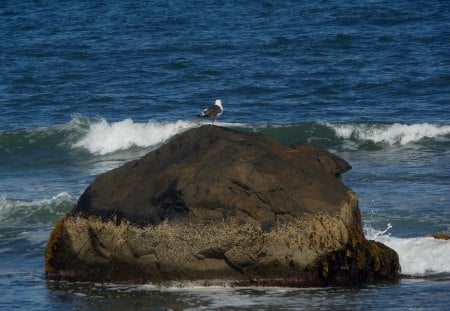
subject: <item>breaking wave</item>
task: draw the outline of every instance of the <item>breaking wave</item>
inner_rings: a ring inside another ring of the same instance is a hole
[[[282,143],[289,144],[301,141],[306,141],[326,147],[349,149],[367,148],[367,144],[378,145],[379,148],[385,146],[403,146],[408,144],[425,142],[430,140],[436,143],[450,143],[450,125],[429,124],[371,123],[349,123],[339,124],[316,122],[310,122],[298,124],[271,125],[263,124],[251,124],[223,123],[217,122],[218,125],[249,131],[261,132],[273,137]],[[134,122],[130,119],[112,122],[102,119],[88,122],[82,137],[71,145],[75,148],[83,148],[94,154],[103,155],[135,147],[145,148],[158,146],[165,142],[175,135],[185,131],[206,124],[200,121],[182,120],[167,122],[150,121],[145,123]]]
[[[367,123],[363,123],[359,124],[339,124],[335,125],[331,124],[326,124],[334,130],[337,136],[345,139],[349,139],[361,141],[370,141],[374,143],[383,143],[391,145],[397,144],[402,145],[418,142],[425,139],[444,139],[449,140],[450,130],[450,125],[440,125],[424,123],[422,124],[403,124],[397,123],[389,124]]]
[[[49,225],[53,225],[57,218],[61,217],[63,215],[76,204],[76,198],[66,192],[62,192],[50,198],[37,200],[31,200],[13,199],[4,197],[0,197],[0,227],[10,227],[23,226],[40,227]]]
[[[101,119],[100,121],[92,123],[82,139],[73,144],[74,147],[81,147],[90,151],[91,153],[103,155],[120,150],[124,150],[133,147],[146,147],[158,145],[166,141],[173,136],[188,129],[198,126],[198,124],[190,121],[162,122],[157,122],[137,123],[130,119],[126,119],[122,121],[115,122],[111,122]]]
[[[430,277],[443,274],[447,275],[450,274],[450,263],[449,259],[450,249],[450,240],[436,239],[432,237],[425,237],[403,238],[392,237],[388,232],[392,227],[389,223],[385,230],[377,230],[369,226],[364,227],[365,234],[367,239],[380,242],[395,250],[399,256],[399,259],[402,271],[402,275],[414,277]]]
[[[86,152],[92,155],[106,155],[136,148],[153,149],[164,143],[172,137],[189,129],[211,123],[196,119],[190,120],[137,122],[130,119],[126,119],[118,121],[108,121],[102,118],[88,118],[76,114],[69,122],[49,128],[20,129],[9,131],[0,131],[0,158],[5,155],[36,154],[50,154],[55,152]],[[310,142],[326,148],[345,149],[389,148],[411,144],[428,147],[432,144],[443,144],[448,145],[450,141],[450,125],[425,123],[419,124],[383,123],[373,122],[359,123],[353,122],[345,123],[309,122],[294,124],[249,124],[216,122],[217,125],[248,131],[260,132],[273,137],[282,143],[287,144],[298,142]]]

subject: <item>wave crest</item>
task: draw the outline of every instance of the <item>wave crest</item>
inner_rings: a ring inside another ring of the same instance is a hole
[[[404,145],[422,140],[428,138],[443,138],[447,135],[450,135],[450,125],[441,125],[424,123],[422,124],[404,124],[396,123],[390,124],[368,123],[354,124],[356,123],[344,124],[328,124],[326,125],[333,129],[338,137],[345,139],[350,139],[366,141],[370,141],[376,143],[385,143],[391,145],[397,144]]]
[[[450,274],[450,262],[447,255],[450,254],[450,240],[442,240],[431,237],[399,238],[393,237],[387,232],[392,226],[389,224],[385,230],[377,230],[369,226],[364,227],[365,234],[367,239],[380,242],[395,250],[399,256],[400,263],[403,275],[418,277],[426,277],[444,274]]]
[[[101,119],[99,122],[91,123],[84,137],[73,145],[73,147],[81,147],[86,149],[95,154],[103,155],[117,151],[128,149],[134,146],[139,147],[147,147],[157,145],[164,142],[174,135],[193,127],[198,126],[196,123],[188,121],[180,121],[163,123],[157,122],[137,123],[130,119],[126,119],[116,122],[111,122]]]
[[[136,148],[155,148],[164,143],[172,137],[189,129],[202,126],[209,123],[202,120],[153,121],[143,122],[137,122],[129,118],[119,121],[108,121],[102,118],[96,120],[75,114],[69,122],[49,128],[20,129],[13,131],[0,131],[0,156],[8,157],[12,154],[29,154],[40,155],[44,158],[56,152],[66,153],[71,151],[84,150],[95,156],[101,156]],[[260,132],[273,137],[285,145],[303,141],[310,142],[325,148],[338,149],[349,149],[372,148],[374,144],[381,148],[413,144],[425,146],[431,143],[447,145],[450,141],[450,125],[421,123],[413,124],[368,122],[360,123],[351,122],[347,123],[309,122],[294,124],[249,124],[216,122],[217,125],[248,131]]]
[[[0,227],[23,226],[32,226],[53,225],[57,218],[63,215],[76,204],[76,198],[66,192],[62,192],[50,198],[30,201],[28,200],[12,199],[4,197],[0,197]]]

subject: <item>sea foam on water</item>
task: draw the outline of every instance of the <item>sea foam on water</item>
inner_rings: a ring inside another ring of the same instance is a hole
[[[335,131],[337,136],[346,139],[355,139],[367,141],[371,141],[375,143],[386,143],[390,145],[398,144],[403,145],[416,142],[426,138],[436,138],[450,135],[450,126],[424,123],[418,124],[399,124],[401,123],[385,124],[352,123],[350,124],[326,124]]]
[[[198,127],[205,124],[210,124],[209,122],[192,120],[160,121],[136,122],[129,118],[119,121],[114,121],[110,122],[104,119],[92,120],[77,116],[69,123],[75,127],[75,131],[79,131],[83,132],[82,137],[71,145],[72,147],[79,148],[83,148],[96,155],[104,155],[134,147],[146,148],[155,146],[156,147],[164,143],[174,136],[192,128]],[[232,123],[214,122],[219,126],[245,126],[244,124],[236,123]]]
[[[367,226],[364,229],[367,239],[380,242],[395,250],[398,254],[403,275],[419,277],[423,277],[432,276],[438,274],[450,274],[450,240],[437,239],[429,237],[400,238],[391,236],[386,232],[392,227],[389,224],[386,230],[380,231]]]
[[[160,144],[164,142],[174,135],[182,132],[198,125],[194,122],[181,120],[174,122],[155,122],[151,121],[146,123],[138,123],[129,118],[121,121],[113,122],[109,122],[104,119],[90,123],[87,132],[84,137],[73,145],[75,147],[81,147],[86,149],[93,154],[103,155],[120,150],[124,150],[134,146],[141,147],[148,147]]]

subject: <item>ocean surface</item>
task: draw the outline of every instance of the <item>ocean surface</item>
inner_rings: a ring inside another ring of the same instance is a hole
[[[450,242],[423,236],[440,231],[450,233],[450,1],[361,1],[252,1],[14,1],[2,0],[0,8],[0,310],[255,310],[445,310],[450,302]],[[96,176],[152,151],[178,133],[212,121],[197,118],[198,112],[218,98],[222,100],[225,111],[215,124],[241,130],[262,132],[287,145],[298,141],[314,143],[346,159],[353,167],[342,179],[358,195],[366,237],[382,242],[399,252],[403,278],[397,283],[369,284],[353,288],[207,288],[189,284],[179,288],[159,288],[152,285],[127,285],[46,281],[44,273],[44,250],[49,233],[57,220],[76,204],[78,198]]]

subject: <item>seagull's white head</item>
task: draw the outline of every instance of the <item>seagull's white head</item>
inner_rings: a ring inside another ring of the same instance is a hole
[[[222,103],[220,99],[216,99],[215,101],[215,105],[220,106],[222,108],[223,108],[222,105]]]

